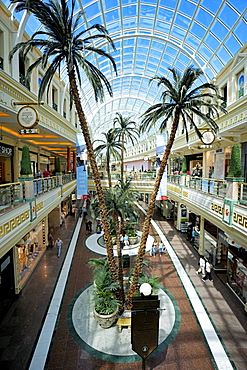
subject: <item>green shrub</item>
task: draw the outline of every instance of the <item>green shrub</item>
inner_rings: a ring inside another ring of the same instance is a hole
[[[240,148],[238,144],[234,144],[232,148],[232,150],[230,162],[230,168],[228,174],[229,177],[242,177],[242,166],[240,152]]]
[[[31,175],[32,173],[30,157],[29,147],[26,145],[24,145],[22,149],[22,153],[21,166],[20,175],[24,176]]]

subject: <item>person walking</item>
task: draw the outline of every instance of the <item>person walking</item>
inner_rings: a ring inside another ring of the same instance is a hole
[[[61,254],[61,252],[63,241],[58,237],[55,243],[55,245],[57,248],[57,257],[59,258]]]
[[[152,248],[152,256],[156,257],[154,256],[156,256],[157,248],[157,242],[156,239],[153,243]]]
[[[163,245],[162,241],[160,241],[159,246],[159,255],[162,256],[164,251]]]
[[[198,263],[199,267],[197,271],[196,270],[196,274],[198,274],[202,273],[202,277],[204,277],[206,275],[205,271],[206,261],[203,255],[200,255],[199,261]]]
[[[213,280],[211,272],[212,268],[212,264],[208,261],[206,261],[205,269],[206,273],[206,275],[202,278],[202,282],[203,281],[205,282],[208,278],[210,281],[214,281]]]

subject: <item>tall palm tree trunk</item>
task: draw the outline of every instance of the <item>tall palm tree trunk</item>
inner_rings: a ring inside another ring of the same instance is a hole
[[[164,173],[168,158],[174,141],[177,129],[179,122],[179,113],[177,110],[175,116],[171,130],[170,136],[160,166],[151,197],[143,226],[141,239],[140,246],[138,252],[137,259],[133,275],[131,284],[126,300],[126,307],[129,311],[132,306],[132,298],[137,288],[137,280],[141,273],[142,269],[142,263],[146,250],[146,244],[149,233],[149,230],[155,206],[156,197],[158,192],[162,177]]]
[[[116,226],[116,239],[118,258],[118,276],[119,286],[118,297],[120,302],[119,309],[119,313],[120,315],[123,313],[124,309],[125,298],[124,294],[123,281],[123,274],[122,255],[122,251],[120,243],[120,230],[118,218],[115,212],[113,212],[113,220]]]
[[[124,133],[122,134],[121,153],[121,180],[123,183],[124,179]]]
[[[107,253],[110,270],[113,281],[117,281],[117,272],[116,265],[113,252],[113,246],[111,238],[110,231],[109,223],[103,193],[100,177],[91,141],[87,123],[85,115],[82,108],[79,94],[74,69],[70,70],[72,71],[68,71],[72,94],[81,127],[84,137],[87,149],[93,176],[98,196],[99,205],[101,216],[102,224],[104,232],[104,237]]]
[[[108,155],[107,154],[106,163],[106,170],[108,178],[108,183],[110,189],[112,186],[111,178],[110,167],[110,159]]]

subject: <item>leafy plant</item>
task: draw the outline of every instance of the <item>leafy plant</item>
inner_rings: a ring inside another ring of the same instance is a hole
[[[240,152],[240,148],[238,144],[234,144],[232,148],[232,150],[230,162],[230,167],[228,175],[230,177],[241,177],[242,175],[242,166]]]
[[[32,173],[31,164],[29,148],[27,145],[24,145],[22,149],[22,153],[21,166],[20,174],[23,176],[27,175],[31,175]]]
[[[157,276],[153,276],[149,277],[145,274],[142,274],[138,279],[138,285],[140,286],[144,283],[149,283],[152,288],[152,294],[157,294],[159,289],[161,286],[159,281],[159,277]]]
[[[117,310],[119,305],[119,301],[116,297],[116,293],[119,288],[119,283],[113,281],[109,270],[109,266],[108,261],[106,257],[102,257],[100,258],[91,258],[88,262],[94,269],[94,288],[93,299],[95,307],[96,312],[103,315],[107,315],[112,313]]]
[[[181,171],[184,175],[187,171],[187,162],[185,157],[183,157],[182,162],[182,166]]]

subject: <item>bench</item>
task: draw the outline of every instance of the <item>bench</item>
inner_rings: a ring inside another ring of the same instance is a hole
[[[118,332],[122,332],[122,328],[124,327],[128,327],[128,331],[130,332],[131,324],[131,317],[126,317],[128,318],[120,318],[118,319],[116,324],[118,327]]]

